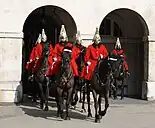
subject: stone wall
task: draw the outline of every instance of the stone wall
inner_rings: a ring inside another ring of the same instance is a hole
[[[21,98],[22,93],[22,89],[20,83],[21,79],[21,75],[22,57],[22,35],[15,33],[0,33],[0,102],[18,102]]]

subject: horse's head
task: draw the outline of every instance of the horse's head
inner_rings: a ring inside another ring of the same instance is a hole
[[[70,61],[72,56],[72,52],[71,48],[64,48],[63,52],[62,53],[62,61],[61,65],[62,63],[61,68],[63,68],[63,70],[66,70],[70,68]]]
[[[111,70],[111,65],[109,61],[109,56],[107,56],[107,57],[99,61],[98,66],[99,74],[100,76],[104,75],[108,75]]]
[[[119,57],[112,54],[111,54],[110,58],[109,56],[110,60],[109,58],[112,69],[113,73],[115,77],[119,77],[121,73],[125,72],[124,71],[123,64],[124,58],[123,57]]]
[[[99,82],[98,84],[105,84],[107,86],[109,86],[109,83],[108,85],[110,78],[112,69],[111,71],[111,64],[109,62],[109,56],[107,56],[107,57],[103,59],[99,59],[97,65],[95,69],[94,76],[95,77],[93,77],[95,81]],[[99,81],[100,81],[102,82],[100,83]]]

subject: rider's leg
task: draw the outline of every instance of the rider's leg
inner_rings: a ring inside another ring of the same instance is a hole
[[[124,60],[123,65],[126,71],[128,71],[128,68],[129,70],[126,60],[125,62]]]

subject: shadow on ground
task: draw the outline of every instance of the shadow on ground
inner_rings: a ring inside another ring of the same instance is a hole
[[[34,117],[38,117],[50,120],[59,121],[63,121],[62,119],[58,118],[57,117],[57,110],[56,103],[52,101],[50,101],[49,106],[49,111],[44,111],[39,108],[39,104],[38,102],[36,103],[29,101],[30,102],[26,101],[28,102],[24,102],[19,105],[18,105],[22,110],[24,113],[24,114]],[[69,112],[70,118],[73,119],[84,120],[94,122],[94,118],[87,118],[87,113],[82,113],[78,110],[76,110],[70,109]]]

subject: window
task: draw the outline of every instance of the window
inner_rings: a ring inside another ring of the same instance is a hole
[[[122,32],[119,26],[116,22],[114,22],[114,26],[113,30],[114,34],[113,33],[114,37],[121,37],[122,36]]]
[[[112,20],[108,19],[104,19],[102,23],[101,22],[100,31],[100,35],[107,35],[111,36],[118,37],[122,36],[122,32],[120,27],[119,26],[115,21],[113,23]]]

